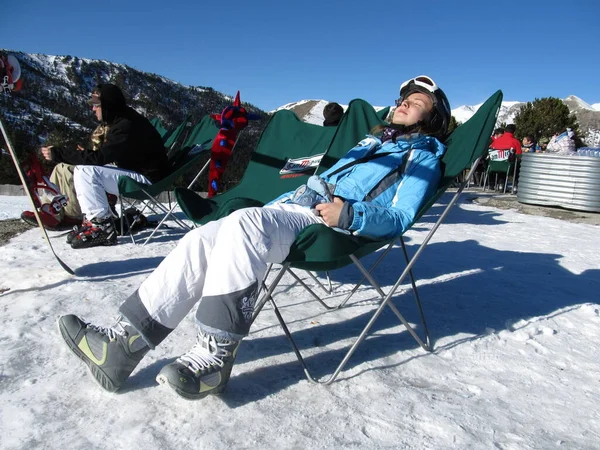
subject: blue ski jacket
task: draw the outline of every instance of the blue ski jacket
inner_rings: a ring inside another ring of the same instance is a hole
[[[388,141],[384,143],[376,137],[368,135],[333,166],[319,177],[313,176],[306,185],[283,195],[269,203],[284,202],[298,203],[313,208],[315,204],[334,200],[333,196],[342,198],[345,202],[339,221],[339,228],[355,235],[377,239],[391,238],[403,234],[413,223],[422,204],[435,193],[441,177],[441,168],[440,159],[447,148],[435,138],[416,134],[400,137],[396,142]],[[312,197],[312,201],[306,202],[307,191]],[[385,156],[373,158],[377,153]],[[353,160],[359,163],[348,166]]]

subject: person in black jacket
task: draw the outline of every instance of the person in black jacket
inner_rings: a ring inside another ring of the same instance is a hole
[[[343,107],[335,102],[330,102],[324,107],[323,114],[324,119],[323,126],[338,126],[344,113]]]
[[[125,175],[141,183],[150,184],[164,177],[168,168],[167,155],[159,133],[147,119],[127,105],[123,92],[114,84],[99,84],[92,92],[89,102],[98,120],[107,127],[107,132],[97,151],[51,147],[42,147],[42,154],[48,160],[75,165],[73,180],[78,200],[85,218],[81,227],[67,238],[73,248],[85,248],[94,246],[115,244],[117,237],[108,200],[105,193],[118,195],[118,177]]]

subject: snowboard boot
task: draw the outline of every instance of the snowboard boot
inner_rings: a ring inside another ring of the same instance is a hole
[[[120,318],[114,326],[109,328],[96,326],[85,322],[73,314],[59,317],[58,323],[59,329],[64,340],[68,346],[88,367],[93,377],[102,388],[110,392],[114,392],[118,390],[129,376],[144,356],[150,349],[139,333],[124,320]]]
[[[195,346],[189,351],[180,357],[174,362],[163,367],[156,379],[159,384],[167,385],[182,397],[191,400],[201,399],[210,394],[219,394],[224,391],[228,382],[239,345],[241,341],[231,341],[213,336],[200,331]]]
[[[75,249],[95,247],[96,246],[100,246],[113,245],[117,243],[117,233],[112,218],[108,218],[106,219],[92,219],[86,227],[71,238],[71,247]]]
[[[72,227],[71,231],[67,234],[66,239],[67,244],[71,244],[77,235],[87,229],[91,227],[92,227],[92,223],[86,219],[85,220],[85,215],[83,221],[79,224]]]

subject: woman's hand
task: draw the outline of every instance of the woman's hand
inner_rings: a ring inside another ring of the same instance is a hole
[[[318,204],[315,208],[328,226],[333,227],[337,226],[339,222],[339,219],[344,203],[342,199],[335,196],[332,203],[324,203]]]

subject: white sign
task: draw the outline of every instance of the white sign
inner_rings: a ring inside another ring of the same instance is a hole
[[[304,157],[292,159],[287,160],[283,168],[279,171],[280,175],[286,175],[290,174],[303,173],[312,168],[316,169],[318,166],[324,154],[320,154],[309,157]]]

